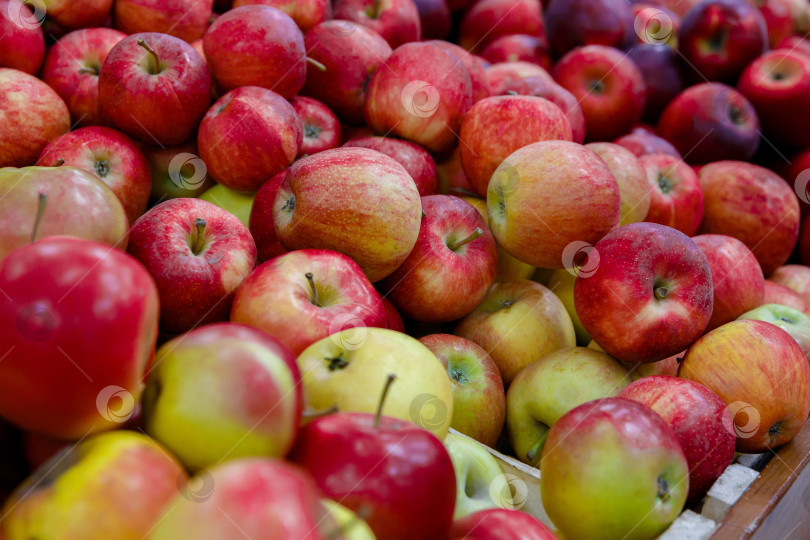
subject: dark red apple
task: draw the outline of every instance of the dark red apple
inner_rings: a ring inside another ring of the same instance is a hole
[[[301,123],[303,135],[299,156],[309,155],[339,146],[341,141],[341,128],[339,120],[326,105],[312,98],[300,96],[296,96],[291,103]]]
[[[460,23],[458,45],[472,52],[480,51],[491,42],[500,37],[513,34],[525,34],[539,37],[545,35],[545,28],[542,13],[542,7],[539,0],[479,0],[464,15]]]
[[[682,156],[675,147],[667,141],[657,136],[653,130],[644,126],[636,126],[629,134],[621,136],[613,142],[626,148],[633,152],[638,157],[651,154],[665,154],[679,158]]]
[[[547,39],[525,34],[512,34],[500,37],[490,42],[481,52],[481,56],[492,64],[507,62],[525,61],[536,64],[545,69],[550,69],[553,62],[549,50],[549,45]]]
[[[574,48],[587,45],[601,45],[622,48],[634,42],[634,18],[629,3],[624,0],[555,0],[550,3],[545,14],[549,42],[554,55],[559,57]]]
[[[423,39],[442,39],[446,38],[450,31],[452,26],[451,12],[446,0],[413,0],[419,14],[421,25]]]
[[[639,69],[645,82],[647,92],[643,118],[647,122],[656,122],[662,111],[687,85],[681,65],[681,60],[676,51],[667,45],[661,44],[639,44],[628,50],[628,55],[634,62]]]
[[[465,68],[470,76],[472,87],[472,100],[473,104],[483,99],[492,95],[491,86],[483,66],[477,57],[459,46],[449,42],[440,40],[434,40],[426,42],[439,46],[448,53],[456,57]]]

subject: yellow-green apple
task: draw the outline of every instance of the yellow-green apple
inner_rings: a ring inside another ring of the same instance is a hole
[[[472,52],[478,52],[492,41],[502,36],[514,34],[524,34],[536,36],[545,36],[545,28],[540,0],[482,0],[474,3],[460,21],[458,42],[460,46]]]
[[[291,103],[302,125],[303,135],[299,156],[303,156],[338,147],[341,141],[341,127],[338,119],[327,106],[313,98],[297,96],[292,99]]]
[[[764,292],[762,305],[769,304],[778,304],[793,308],[806,314],[810,314],[810,308],[806,302],[796,292],[789,288],[767,279],[764,282]]]
[[[680,158],[682,156],[675,147],[670,143],[664,139],[656,135],[652,129],[642,125],[637,125],[631,132],[616,139],[613,143],[623,146],[631,151],[638,157],[649,154],[666,154]]]
[[[665,225],[680,231],[688,236],[692,236],[697,232],[703,217],[704,203],[700,182],[694,170],[680,158],[665,154],[649,154],[640,158],[646,176],[648,189],[650,194],[650,205],[644,221]]]
[[[216,19],[207,30],[203,39],[205,55],[218,87],[225,91],[245,86],[257,86],[273,90],[287,99],[292,99],[303,86],[306,75],[306,65],[303,35],[291,17],[276,8],[264,5],[245,5],[228,11]]]
[[[629,3],[619,0],[570,0],[565,2],[556,1],[549,4],[545,15],[549,42],[554,55],[558,57],[575,48],[587,45],[599,45],[623,48],[634,41],[634,17]]]
[[[363,148],[340,148],[326,151],[298,160],[288,171],[281,183],[272,209],[276,233],[283,246],[289,250],[310,248],[329,249],[343,253],[356,261],[373,283],[393,273],[405,260],[418,239],[422,213],[419,194],[413,179],[397,161],[379,152]]]
[[[635,154],[626,148],[617,144],[602,142],[584,145],[599,156],[607,165],[617,182],[620,194],[620,225],[643,221],[648,214],[651,196],[646,173],[641,163]]]
[[[506,412],[506,405],[503,381],[496,365],[488,353],[475,343],[464,338],[447,334],[431,334],[418,340],[434,353],[450,376],[454,403],[451,427],[456,430],[490,447],[495,445],[503,429]]]
[[[88,540],[100,540],[106,538],[131,539],[145,538],[161,519],[166,504],[176,495],[178,487],[186,482],[187,476],[181,465],[160,445],[146,436],[132,431],[121,430],[90,437],[64,451],[45,464],[7,501],[4,516],[4,531],[10,540],[34,538],[80,538]]]
[[[464,540],[473,538],[477,540],[557,540],[556,536],[539,520],[526,512],[518,510],[496,508],[479,511],[454,521],[451,533],[451,540]]]
[[[496,169],[489,184],[487,195],[487,207],[490,227],[497,241],[511,254],[523,262],[542,268],[561,268],[571,265],[565,259],[572,242],[595,243],[618,224],[620,219],[620,194],[618,184],[605,162],[591,150],[575,143],[566,141],[542,141],[525,146],[507,157]],[[544,201],[543,206],[536,203],[540,200]]]
[[[420,24],[422,31],[422,38],[426,40],[439,39],[445,39],[448,35],[452,26],[451,12],[446,0],[413,0],[419,14]]]
[[[382,288],[387,291],[386,295],[399,310],[409,318],[424,322],[448,322],[465,316],[477,307],[495,280],[497,269],[497,252],[495,242],[485,221],[475,208],[465,201],[452,195],[432,195],[420,198],[423,213],[419,235],[413,248],[402,264],[381,283]]]
[[[364,111],[366,123],[378,133],[392,134],[420,144],[432,152],[442,152],[450,150],[455,146],[462,117],[472,104],[472,86],[469,72],[457,57],[434,43],[408,43],[397,48],[374,75],[368,86]],[[425,63],[424,58],[430,58],[431,62]]]
[[[797,342],[784,330],[770,323],[758,320],[735,320],[706,334],[690,347],[680,366],[678,376],[701,383],[717,394],[728,406],[729,413],[726,428],[736,435],[736,449],[741,452],[759,453],[774,449],[792,440],[805,423],[810,412],[810,365]]]
[[[693,237],[693,241],[698,245],[707,258],[711,272],[714,292],[712,316],[707,327],[709,331],[737,318],[743,313],[762,305],[764,294],[764,280],[761,269],[753,253],[740,240],[724,235],[707,234]]]
[[[734,82],[746,66],[766,50],[768,43],[768,38],[766,24],[759,9],[745,0],[706,0],[687,13],[683,18],[678,36],[678,49],[685,60],[693,70],[695,79]]]
[[[348,21],[339,20],[322,22],[306,33],[304,42],[308,57],[316,61],[326,69],[322,70],[314,64],[307,65],[306,80],[301,94],[315,98],[327,105],[342,121],[352,124],[363,123],[365,103],[369,81],[392,53],[392,49],[385,40],[372,30]]]
[[[413,422],[442,439],[447,433],[453,414],[453,398],[450,377],[430,349],[407,335],[387,328],[348,328],[314,343],[298,356],[297,361],[302,377],[305,405],[315,411],[336,407],[340,411],[372,413],[378,409],[378,403],[389,373],[397,377],[382,410],[386,416]]]
[[[237,191],[228,188],[220,184],[216,184],[201,194],[199,199],[212,203],[226,210],[239,219],[240,222],[247,227],[249,226],[249,219],[256,193]]]
[[[654,124],[668,103],[686,88],[687,84],[682,67],[682,60],[674,48],[655,40],[652,44],[644,43],[636,45],[628,51],[628,57],[634,62],[641,72],[647,91],[647,97],[642,119]],[[656,33],[649,35],[662,37],[666,34],[667,24],[666,19],[656,18],[652,24],[661,24]],[[673,37],[677,34],[673,32],[669,35]]]
[[[359,147],[366,148],[380,152],[392,158],[401,164],[413,179],[421,197],[438,194],[438,167],[432,156],[423,147],[409,141],[389,137],[369,136],[351,139],[342,145],[346,147]]]
[[[197,197],[216,183],[208,174],[207,168],[203,160],[199,158],[196,142],[192,140],[181,144],[167,147],[151,146],[144,146],[143,150],[149,164],[152,178],[151,191],[151,199],[158,201],[181,197]]]
[[[570,411],[556,422],[549,431],[541,463],[540,489],[546,512],[567,540],[597,540],[619,538],[638,540],[654,538],[661,534],[680,513],[686,500],[689,487],[689,471],[685,455],[672,428],[657,414],[647,407],[625,398],[611,397],[588,402]],[[581,508],[594,509],[584,517]]]
[[[556,82],[575,96],[578,100],[585,118],[586,132],[586,139],[592,141],[603,141],[610,140],[627,133],[641,118],[646,98],[646,86],[641,72],[634,62],[618,49],[601,45],[588,45],[569,52],[557,62],[551,72]]]
[[[489,97],[492,93],[490,84],[482,63],[480,62],[480,58],[472,54],[463,48],[453,43],[441,40],[434,40],[425,42],[436,45],[457,58],[462,65],[466,68],[471,79],[472,89],[472,102],[473,104],[484,98]]]
[[[333,8],[334,19],[344,20],[351,24],[366,26],[384,38],[392,48],[396,48],[403,44],[420,40],[422,36],[420,19],[418,10],[413,0],[389,0],[385,2],[378,0],[335,0]]]
[[[711,317],[713,304],[712,276],[707,258],[696,243],[679,231],[662,225],[644,222],[625,225],[614,230],[594,246],[583,266],[590,269],[586,276],[580,271],[574,290],[575,308],[583,326],[600,346],[614,358],[630,363],[653,362],[664,359],[689,347],[704,331]]]
[[[256,194],[251,207],[248,225],[255,242],[257,250],[257,262],[262,263],[286,252],[276,235],[273,217],[273,206],[278,190],[285,175],[286,170],[277,174],[263,184]]]
[[[794,338],[801,348],[804,353],[806,358],[810,359],[810,317],[802,312],[787,306],[778,304],[764,304],[739,316],[738,319],[753,319],[765,321],[775,325],[782,329]]]
[[[339,538],[343,540],[376,540],[373,532],[366,522],[351,510],[329,498],[321,497],[321,503],[335,524],[337,528],[342,534]]]
[[[73,131],[56,138],[45,147],[37,162],[37,166],[48,167],[61,160],[64,165],[77,167],[94,174],[110,187],[124,207],[129,223],[133,222],[146,210],[151,188],[151,175],[148,163],[142,152],[132,139],[120,132],[113,129],[100,126],[91,126]]]
[[[129,35],[111,49],[101,67],[98,79],[98,101],[104,115],[110,119],[115,126],[139,141],[160,146],[179,144],[188,140],[196,129],[211,101],[211,76],[205,61],[192,46],[178,38],[160,33],[149,32]]]
[[[572,141],[572,134],[570,124],[561,109],[546,99],[534,96],[508,95],[487,97],[479,101],[464,115],[459,133],[460,141],[459,145],[461,161],[465,172],[476,192],[481,196],[486,196],[488,184],[498,166],[509,156],[517,150],[529,144],[546,140]]]
[[[165,33],[179,38],[189,43],[202,37],[209,24],[212,13],[214,0],[178,0],[171,2],[165,2],[161,0],[117,0],[113,8],[113,17],[116,28],[128,34],[143,32],[154,32]]]
[[[733,88],[719,83],[702,83],[687,88],[672,100],[663,111],[657,123],[657,134],[670,142],[683,155],[690,164],[700,164],[723,160],[747,160],[753,156],[759,145],[759,135],[760,121],[753,106],[742,94]]]
[[[454,334],[473,341],[489,353],[500,371],[504,382],[507,387],[522,369],[539,358],[556,350],[576,346],[574,328],[562,302],[544,286],[528,280],[495,283],[478,307],[456,326]]]
[[[582,325],[576,312],[574,301],[574,288],[577,277],[578,269],[575,267],[563,269],[557,269],[553,271],[547,283],[547,287],[558,297],[564,306],[572,322],[575,332],[576,340],[579,345],[584,346],[592,341],[589,334]]]
[[[291,2],[288,0],[234,0],[232,6],[234,8],[255,4],[273,7],[282,11],[292,18],[303,34],[318,24],[324,21],[332,18],[332,6],[330,0],[302,0]]]
[[[766,278],[787,261],[797,241],[800,222],[799,200],[791,186],[770,170],[748,163],[733,161],[722,161],[709,164],[700,169],[699,174],[704,200],[704,217],[699,232],[703,234],[721,234],[731,236],[741,241],[755,254]]]
[[[544,445],[550,429],[564,414],[582,404],[595,399],[615,396],[632,381],[627,369],[619,362],[605,353],[582,347],[572,347],[547,354],[525,367],[513,380],[507,394],[507,432],[512,447],[518,459],[533,466],[539,466]]]
[[[156,287],[148,272],[133,258],[106,245],[77,238],[61,236],[43,239],[15,250],[0,263],[0,287],[8,294],[0,299],[0,323],[9,330],[0,334],[0,347],[8,352],[0,366],[0,415],[24,429],[63,439],[79,439],[90,433],[119,426],[131,416],[142,390],[143,373],[154,353],[158,319],[158,299]]]
[[[797,293],[806,303],[810,301],[810,267],[798,264],[789,264],[778,267],[769,277],[771,281],[784,286]]]
[[[344,329],[352,329],[361,335],[368,326],[387,327],[387,314],[378,294],[356,263],[344,255],[333,251],[312,249],[288,252],[262,264],[250,274],[236,293],[231,312],[231,320],[261,329],[277,338],[296,355],[317,341]]]
[[[148,536],[152,540],[172,540],[183,537],[196,538],[237,538],[245,535],[254,540],[274,540],[282,538],[299,538],[305,540],[325,540],[330,537],[325,529],[333,524],[320,500],[321,494],[310,475],[301,468],[279,460],[264,458],[243,458],[223,463],[200,472],[181,487],[179,492],[166,504],[163,517]]]
[[[298,155],[303,139],[303,129],[292,105],[274,91],[255,86],[244,86],[228,92],[213,104],[200,122],[197,137],[197,142],[201,157],[214,179],[229,188],[240,191],[256,191],[266,181],[289,166]]]
[[[74,167],[44,167],[0,168],[0,261],[15,249],[30,243],[32,239],[58,235],[68,235],[99,242],[122,249],[126,249],[129,224],[123,207],[112,190],[93,174]]]
[[[113,0],[32,0],[29,4],[42,10],[42,16],[48,15],[47,22],[64,31],[104,26],[110,14],[113,4]]]
[[[0,36],[4,36],[0,43],[0,67],[15,69],[36,76],[39,71],[45,56],[45,44],[44,35],[40,24],[46,13],[37,10],[37,6],[29,2],[25,4],[19,0],[0,0]]]
[[[247,228],[231,213],[207,201],[189,198],[177,198],[162,203],[152,208],[133,224],[129,233],[128,252],[141,262],[155,280],[160,298],[160,327],[163,332],[181,333],[208,322],[228,320],[233,295],[254,268],[256,253],[255,244]]]
[[[725,403],[713,392],[700,383],[671,376],[650,376],[639,379],[622,390],[619,396],[645,405],[660,415],[673,430],[684,452],[689,469],[689,487],[688,500],[694,502],[699,501],[712,485],[732,462],[735,455],[735,436],[727,427],[730,417]]]
[[[480,53],[481,57],[493,64],[504,62],[514,62],[518,61],[536,64],[544,69],[550,69],[553,63],[550,53],[548,40],[544,37],[540,37],[523,34],[512,34],[503,36],[491,41]]]
[[[0,112],[7,126],[15,126],[15,129],[3,129],[0,133],[0,167],[20,167],[33,165],[47,143],[70,130],[70,114],[66,105],[59,95],[46,84],[35,77],[21,71],[0,67]]]

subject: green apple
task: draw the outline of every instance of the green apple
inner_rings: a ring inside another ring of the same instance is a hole
[[[388,329],[359,327],[346,329],[315,342],[298,356],[297,363],[300,370],[305,404],[312,410],[325,410],[335,407],[340,411],[376,413],[384,386],[390,373],[396,376],[385,401],[382,415],[411,421],[430,431],[443,440],[449,428],[453,414],[453,397],[450,379],[439,360],[427,347],[408,335]]]
[[[522,370],[514,380],[507,393],[507,428],[509,439],[518,459],[534,466],[538,465],[543,447],[550,428],[559,418],[572,409],[588,401],[599,398],[615,396],[632,381],[627,370],[621,363],[604,353],[588,348],[576,347],[557,351],[542,357]]]
[[[810,316],[788,306],[777,304],[766,304],[761,306],[740,315],[737,319],[755,319],[764,321],[775,325],[787,332],[790,336],[794,338],[801,348],[807,358],[810,360]]]
[[[226,210],[238,218],[245,226],[249,226],[249,218],[256,192],[242,192],[233,190],[220,184],[216,184],[201,194],[199,198],[212,203]]]
[[[548,282],[548,288],[554,292],[564,305],[571,319],[575,331],[577,342],[580,346],[585,346],[591,341],[591,337],[582,325],[576,312],[574,302],[574,285],[577,278],[575,269],[558,269],[553,271]]]
[[[323,497],[320,501],[325,508],[337,528],[340,532],[339,537],[332,536],[329,538],[339,538],[343,540],[377,540],[373,532],[366,522],[355,513],[337,502]]]

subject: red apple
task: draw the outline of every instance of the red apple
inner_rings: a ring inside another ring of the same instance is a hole
[[[769,277],[769,280],[776,283],[787,287],[798,294],[806,303],[810,302],[810,267],[797,264],[791,264],[778,267]]]
[[[48,20],[62,30],[67,31],[85,28],[109,26],[109,18],[114,0],[44,0],[44,9],[47,13]],[[42,6],[42,1],[37,3]]]
[[[293,2],[286,0],[234,0],[232,7],[236,8],[248,5],[264,5],[276,8],[282,11],[292,18],[303,34],[312,28],[324,21],[332,18],[332,9],[331,0],[300,0]],[[223,14],[225,10],[219,12]]]
[[[358,26],[348,21],[328,21],[317,25],[305,35],[305,46],[308,56],[326,68],[322,70],[312,64],[307,66],[306,81],[301,94],[315,98],[327,105],[342,121],[354,124],[362,123],[368,84],[373,75],[392,53],[392,49],[385,40],[373,31],[363,26]]]
[[[560,56],[577,47],[589,45],[600,45],[621,48],[633,42],[634,18],[628,2],[621,0],[570,0],[566,1],[552,1],[545,13],[549,41],[554,56]]]
[[[438,46],[446,51],[456,57],[465,68],[470,76],[472,87],[472,103],[474,104],[484,98],[489,97],[492,93],[491,87],[483,65],[478,58],[461,47],[450,42],[439,40],[435,40],[426,42]]]
[[[810,8],[806,0],[748,0],[758,7],[765,21],[768,33],[769,43],[773,49],[795,34],[801,35],[807,32],[810,21]]]
[[[292,105],[302,125],[303,135],[299,156],[310,155],[325,150],[335,148],[341,144],[341,128],[339,120],[326,105],[312,98],[300,96],[292,98]]]
[[[587,139],[593,141],[611,140],[628,132],[640,120],[646,97],[646,88],[641,72],[632,60],[616,49],[599,45],[589,45],[569,52],[558,61],[552,71],[553,78],[563,87],[571,92],[579,101],[585,117]]]
[[[666,225],[682,232],[688,236],[693,236],[697,231],[703,217],[703,197],[699,180],[692,168],[679,158],[664,154],[651,154],[639,158],[645,171],[651,195],[651,202],[649,211],[644,221]]]
[[[491,42],[500,37],[513,34],[523,34],[535,36],[545,36],[545,30],[542,12],[542,7],[539,0],[479,0],[464,15],[460,23],[458,43],[462,47],[472,52],[480,51]]]
[[[633,223],[612,231],[593,247],[583,267],[593,267],[587,276],[580,274],[575,284],[574,295],[576,311],[584,328],[607,353],[620,360],[633,363],[658,361],[684,350],[702,334],[711,319],[713,296],[711,271],[706,257],[695,242],[682,233],[666,226],[650,223]]]
[[[207,168],[203,160],[199,158],[196,141],[190,141],[182,144],[166,147],[152,147],[144,145],[143,150],[150,167],[152,177],[151,192],[151,199],[158,201],[180,197],[197,197],[214,185],[214,181],[208,174]]]
[[[620,194],[620,208],[621,212],[620,225],[636,222],[643,221],[648,214],[650,206],[651,191],[645,170],[641,162],[630,150],[613,143],[601,142],[603,143],[591,143],[585,146],[598,155],[607,165],[617,182]]]
[[[179,0],[168,2],[161,0],[116,0],[114,5],[113,14],[116,28],[128,34],[144,32],[154,32],[165,33],[179,38],[189,43],[202,37],[208,26],[212,11],[214,0]]]
[[[0,130],[0,167],[20,167],[33,165],[48,142],[70,130],[70,114],[67,107],[60,97],[46,84],[31,75],[14,69],[0,68],[0,114],[7,126],[14,126],[14,130],[8,129]]]
[[[402,333],[406,333],[403,319],[392,302],[385,297],[382,297],[381,299],[387,314],[388,321],[387,328]]]
[[[664,108],[680,93],[685,89],[687,84],[681,66],[681,60],[676,51],[667,45],[659,44],[639,44],[630,49],[627,54],[640,70],[647,90],[644,111],[642,117],[645,121],[653,123],[657,121]]]
[[[249,220],[249,230],[254,239],[256,245],[258,262],[262,263],[286,252],[277,237],[273,220],[273,205],[280,186],[286,173],[286,169],[274,176],[259,188],[251,208]]]
[[[158,33],[141,33],[128,36],[116,45],[109,53],[101,69],[99,77],[99,102],[104,114],[120,129],[137,140],[160,145],[178,144],[187,140],[193,133],[210,103],[211,97],[211,77],[205,61],[189,44],[178,38]]]
[[[753,107],[747,99],[735,89],[719,83],[703,83],[688,88],[671,101],[662,113],[657,126],[658,134],[674,145],[690,164],[699,164],[727,159],[748,160],[753,156],[759,146],[759,119]]]
[[[460,156],[460,150],[458,146],[453,151],[448,158],[438,163],[439,193],[444,194],[455,194],[460,196],[469,195],[474,195],[474,190],[462,167]],[[487,209],[484,207],[484,215]]]
[[[722,161],[709,164],[700,169],[699,176],[704,198],[704,218],[700,228],[700,234],[722,234],[734,237],[741,241],[754,253],[766,277],[787,260],[796,244],[799,230],[799,205],[797,196],[788,184],[771,171],[752,164],[733,161]]]
[[[557,540],[556,536],[538,519],[523,511],[501,508],[494,508],[475,512],[454,521],[450,539],[457,540]]]
[[[451,149],[455,144],[462,117],[472,104],[472,86],[469,72],[456,57],[439,46],[431,43],[409,43],[398,48],[376,72],[369,83],[365,106],[366,123],[378,133],[393,134],[420,144],[433,152],[443,152]],[[425,57],[432,60],[428,63],[424,62]]]
[[[764,293],[761,305],[772,304],[778,304],[787,306],[802,312],[806,314],[810,314],[810,307],[799,294],[785,286],[776,283],[767,279],[764,282]]]
[[[216,20],[205,33],[203,44],[206,57],[218,87],[225,91],[244,86],[258,86],[272,90],[290,100],[302,88],[306,75],[305,53],[303,36],[293,20],[283,12],[275,8],[263,5],[248,5],[230,10]]]
[[[761,320],[773,324],[786,331],[800,346],[806,358],[810,361],[810,316],[798,310],[784,305],[776,304],[764,304],[739,316],[738,319],[752,319]]]
[[[419,41],[422,36],[420,16],[416,5],[413,0],[387,0],[383,3],[379,0],[334,0],[334,18],[351,22],[351,24],[365,26],[377,33],[394,49],[405,43]]]
[[[17,0],[0,0],[0,57],[0,67],[11,68],[36,76],[39,71],[45,56],[45,43],[41,23],[45,16],[45,9],[35,6],[32,11],[30,2],[24,3]]]
[[[445,0],[413,0],[419,14],[423,39],[445,39],[451,30],[452,22],[450,8]]]
[[[401,164],[413,179],[415,183],[420,196],[435,195],[438,191],[438,167],[432,156],[422,147],[417,144],[408,141],[387,137],[369,136],[352,139],[343,144],[343,147],[357,147],[366,148],[380,152],[392,158]]]
[[[620,392],[618,396],[641,403],[659,414],[673,430],[684,452],[689,468],[689,501],[698,501],[734,460],[735,435],[727,429],[728,416],[725,403],[709,389],[698,383],[669,376],[652,376],[643,378],[632,383]]]
[[[806,55],[810,55],[810,40],[804,37],[798,36],[791,36],[781,41],[774,49],[782,49],[795,50],[795,51]]]
[[[634,27],[638,44],[657,44],[666,45],[673,53],[677,48],[677,38],[681,23],[681,17],[666,7],[658,0],[647,3],[642,0],[633,0],[632,7],[634,19]]]
[[[230,91],[214,103],[200,122],[197,138],[200,155],[214,179],[228,188],[240,191],[255,191],[271,177],[288,167],[298,154],[303,140],[302,125],[293,108],[281,95],[261,87],[247,86]]]
[[[511,62],[522,61],[536,64],[545,69],[551,69],[552,61],[549,51],[549,45],[547,40],[534,36],[522,34],[512,34],[500,37],[490,42],[481,52],[481,56],[492,64],[504,62]]]
[[[666,140],[659,137],[651,130],[643,126],[636,126],[631,132],[616,139],[613,143],[623,146],[631,151],[638,157],[649,154],[667,154],[681,159],[681,155],[675,147]]]

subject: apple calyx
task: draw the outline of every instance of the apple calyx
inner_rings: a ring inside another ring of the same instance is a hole
[[[671,497],[670,493],[670,489],[668,481],[661,476],[657,477],[657,497],[663,502],[667,502]]]
[[[508,90],[506,93],[506,95],[515,96],[519,95],[518,92],[517,92],[513,90]]]
[[[665,299],[667,297],[669,290],[667,287],[663,286],[659,286],[654,289],[654,294],[656,298],[656,299],[661,300]]]
[[[463,246],[469,243],[483,235],[483,231],[480,227],[476,227],[476,229],[468,236],[460,241],[452,242],[446,245],[450,250],[455,252],[456,251]]]
[[[282,211],[287,210],[291,213],[295,210],[296,205],[295,196],[291,194],[291,197],[286,201],[285,202],[281,209]]]
[[[590,82],[588,86],[588,93],[602,94],[605,90],[605,86],[602,80],[595,80]]]
[[[396,378],[396,375],[390,372],[387,376],[378,405],[375,415],[374,423],[374,427],[378,428],[379,426],[385,401],[387,397],[390,388],[392,384]]]
[[[664,194],[668,194],[672,188],[672,183],[669,178],[665,173],[661,172],[660,171],[657,183],[659,187]]]
[[[160,61],[159,57],[155,51],[148,45],[144,39],[140,38],[137,40],[137,44],[146,50],[153,58],[154,64],[150,72],[152,75],[156,75],[160,73]]]
[[[47,197],[44,193],[40,192],[38,194],[38,202],[37,211],[33,228],[30,241],[33,243],[36,241],[39,229],[44,213],[47,201]]]
[[[771,442],[775,441],[778,437],[782,435],[783,429],[781,421],[775,423],[769,428],[768,433]]]
[[[97,159],[94,164],[94,169],[97,175],[102,178],[106,177],[109,172],[110,168],[109,163],[106,159]]]
[[[318,137],[322,130],[319,126],[314,125],[310,124],[304,124],[303,127],[304,133],[304,137],[307,138],[313,139]]]
[[[64,165],[65,161],[63,158],[59,158],[50,166],[53,167],[59,167],[63,165]]]
[[[328,70],[327,69],[325,65],[316,60],[312,58],[307,56],[306,58],[305,56],[305,61],[320,71],[324,72]]]
[[[305,276],[309,283],[311,295],[310,296],[310,302],[317,307],[322,307],[318,300],[318,292],[314,280],[314,275],[310,272],[306,272]]]
[[[731,122],[736,125],[739,125],[743,123],[743,117],[742,110],[736,105],[730,103],[728,110],[728,115]]]
[[[192,248],[192,253],[195,255],[200,255],[203,250],[205,246],[205,234],[206,222],[204,219],[197,217],[194,222],[196,229],[196,236]]]
[[[457,367],[453,367],[448,369],[448,373],[451,378],[460,384],[465,384],[470,380],[461,369]]]
[[[329,358],[329,357],[325,358],[326,361],[329,362],[328,368],[330,371],[334,371],[338,369],[343,369],[349,365],[349,361],[343,358],[342,357],[342,352],[336,357]]]

